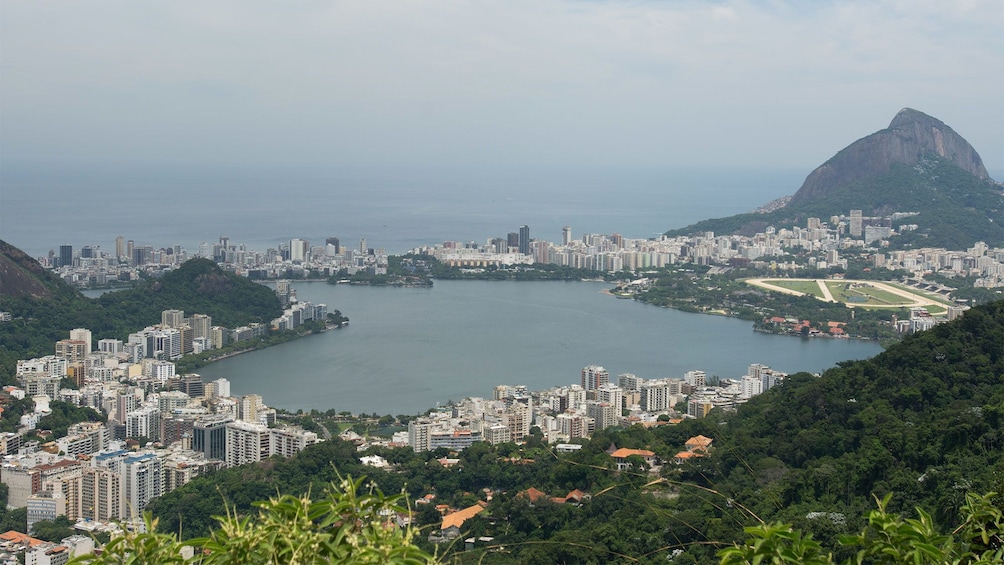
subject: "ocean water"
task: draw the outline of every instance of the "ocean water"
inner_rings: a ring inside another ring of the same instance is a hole
[[[532,237],[558,242],[562,226],[571,225],[574,238],[584,233],[619,233],[627,237],[648,237],[704,219],[748,211],[775,198],[796,192],[805,175],[799,171],[552,169],[334,169],[330,170],[256,167],[237,170],[184,167],[6,165],[0,172],[0,238],[38,257],[62,244],[95,245],[113,253],[116,236],[156,248],[179,244],[194,254],[200,242],[216,242],[221,235],[260,251],[298,236],[316,244],[333,235],[352,248],[364,237],[369,247],[400,253],[417,246],[451,240],[483,242],[530,225]]]

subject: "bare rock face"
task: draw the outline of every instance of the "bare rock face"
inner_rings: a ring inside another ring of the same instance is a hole
[[[28,296],[39,298],[49,297],[51,293],[50,289],[42,282],[46,275],[46,271],[32,258],[19,249],[5,242],[0,241],[0,296],[9,296],[13,297]]]
[[[859,180],[887,174],[893,165],[900,164],[911,166],[917,165],[925,156],[934,155],[950,160],[957,166],[980,179],[990,179],[987,171],[979,155],[967,141],[948,126],[939,120],[916,110],[905,108],[898,112],[888,127],[854,142],[809,174],[800,189],[792,198],[790,204],[795,205],[819,199],[842,187]]]

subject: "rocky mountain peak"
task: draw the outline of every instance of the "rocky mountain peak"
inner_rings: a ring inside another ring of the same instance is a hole
[[[980,179],[988,179],[989,175],[978,153],[966,140],[943,122],[918,110],[903,108],[895,116],[888,127],[852,143],[811,173],[791,201],[793,205],[816,200],[858,181],[887,174],[896,164],[915,166],[925,158],[934,155],[948,160],[965,171]]]

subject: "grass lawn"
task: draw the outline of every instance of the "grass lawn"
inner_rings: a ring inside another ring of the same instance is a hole
[[[771,279],[763,281],[771,285],[818,297],[822,297],[822,293],[818,285],[815,281],[796,281],[777,279]]]
[[[884,290],[865,284],[857,284],[840,281],[825,281],[827,286],[836,301],[852,304],[856,306],[894,306],[908,304],[909,300],[905,298]]]

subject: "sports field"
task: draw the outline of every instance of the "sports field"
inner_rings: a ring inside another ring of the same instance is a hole
[[[933,314],[945,312],[945,301],[937,300],[923,293],[889,282],[857,280],[799,279],[751,279],[746,281],[748,284],[769,290],[791,294],[816,296],[820,300],[843,303],[850,307],[875,308],[898,308],[925,307]]]

